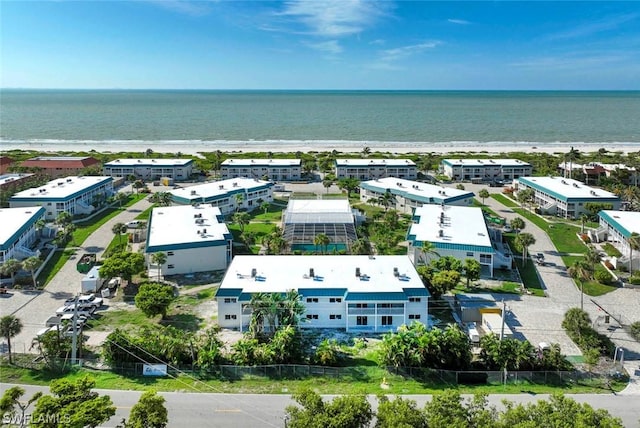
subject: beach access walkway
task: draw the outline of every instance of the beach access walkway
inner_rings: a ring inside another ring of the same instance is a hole
[[[38,331],[44,329],[47,319],[55,315],[56,309],[63,305],[65,300],[76,295],[80,290],[80,282],[84,274],[79,273],[76,268],[77,259],[84,253],[96,253],[99,259],[113,238],[112,227],[117,223],[125,223],[132,220],[143,211],[153,205],[145,198],[109,220],[86,239],[82,246],[76,248],[76,254],[69,259],[55,276],[46,286],[44,290],[38,292],[13,290],[16,295],[2,301],[2,314],[12,314],[18,317],[23,323],[23,328],[20,334],[11,340],[12,350],[17,353],[38,353],[37,349],[30,347]],[[18,307],[11,306],[19,303]]]

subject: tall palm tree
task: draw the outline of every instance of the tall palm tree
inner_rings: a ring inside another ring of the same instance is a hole
[[[37,284],[36,283],[35,271],[41,266],[43,261],[37,256],[32,256],[23,261],[23,268],[26,270],[30,271],[32,278],[33,287],[35,288]]]
[[[583,289],[583,285],[585,281],[588,281],[592,278],[593,272],[592,264],[591,266],[586,260],[577,260],[573,265],[568,268],[568,273],[574,280],[578,280],[580,284],[581,296],[581,309],[583,309],[583,300],[584,296]]]
[[[41,218],[37,220],[34,225],[36,230],[38,233],[38,235],[41,235],[42,230],[44,229],[46,225],[46,221],[42,218]]]
[[[371,254],[372,250],[371,248],[371,244],[368,240],[363,238],[360,238],[355,241],[354,242],[351,247],[351,254],[367,255]]]
[[[152,263],[156,265],[157,267],[157,275],[158,281],[161,277],[161,270],[162,266],[166,263],[167,259],[167,255],[163,252],[157,252],[152,254],[151,259]]]
[[[22,263],[14,258],[10,258],[3,263],[0,267],[0,273],[3,275],[8,275],[11,277],[11,281],[13,284],[15,274],[22,269]]]
[[[581,224],[581,233],[584,234],[585,232],[585,223],[589,220],[589,216],[587,214],[583,214],[580,216]]]
[[[268,310],[268,300],[269,298],[267,294],[262,292],[253,293],[249,304],[252,310],[252,314],[249,329],[250,333],[254,338],[262,334],[264,330],[264,323]]]
[[[518,233],[523,229],[524,229],[526,225],[523,219],[519,217],[516,217],[510,221],[510,225],[512,229],[516,231],[516,233]]]
[[[595,247],[593,245],[589,245],[587,251],[585,255],[585,261],[586,261],[588,265],[593,267],[601,262],[602,257]]]
[[[314,245],[322,249],[322,254],[325,254],[327,248],[331,241],[329,237],[325,234],[324,233],[320,233],[314,237]]]
[[[484,206],[485,202],[485,199],[489,197],[490,195],[487,189],[481,189],[478,194],[478,196],[482,199],[482,203]]]
[[[516,241],[522,249],[522,261],[523,259],[522,265],[526,264],[526,259],[529,246],[535,244],[536,241],[533,235],[529,233],[521,233],[516,236]]]
[[[11,338],[17,336],[21,331],[23,326],[21,320],[13,315],[7,315],[0,318],[0,335],[7,340],[7,347],[9,364],[12,364],[12,359]]]
[[[122,234],[127,232],[127,226],[123,223],[119,222],[115,224],[114,224],[112,228],[112,233],[114,233],[114,235],[118,236],[118,244],[120,248],[122,246],[121,239]]]
[[[234,197],[236,204],[236,212],[238,212],[241,207],[244,200],[244,195],[240,193],[239,193],[234,196]]]
[[[569,152],[565,155],[565,172],[566,170],[566,161],[569,161],[569,171],[568,178],[571,178],[572,176],[573,163],[574,161],[579,159],[580,157],[580,153],[578,149],[574,149],[574,147],[571,147]]]
[[[241,234],[244,233],[245,226],[249,224],[250,222],[250,215],[246,212],[237,212],[232,215],[232,221],[238,225],[240,229]]]
[[[156,192],[150,197],[150,201],[155,204],[159,206],[169,206],[172,204],[172,200],[171,195],[169,192]]]
[[[629,272],[633,274],[633,251],[639,251],[640,249],[640,234],[636,232],[633,232],[627,239],[630,248],[629,255]]]

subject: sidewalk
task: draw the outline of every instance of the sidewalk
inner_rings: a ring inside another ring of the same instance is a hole
[[[77,258],[84,252],[97,253],[99,259],[115,235],[111,228],[118,222],[125,223],[132,220],[143,211],[153,205],[145,199],[143,199],[111,219],[88,237],[81,247],[77,248],[76,255],[71,257],[41,293],[37,295],[28,303],[14,313],[23,323],[22,332],[12,340],[12,348],[19,353],[37,352],[35,349],[30,350],[31,343],[37,332],[45,327],[45,323],[48,318],[55,315],[56,309],[62,305],[66,299],[73,296],[80,291],[80,280],[84,275],[76,271]]]

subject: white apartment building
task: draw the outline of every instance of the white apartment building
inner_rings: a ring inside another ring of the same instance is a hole
[[[136,159],[123,158],[114,160],[104,164],[103,169],[104,175],[115,177],[126,177],[133,175],[142,180],[156,180],[162,177],[169,177],[176,181],[187,180],[193,173],[194,159],[148,159],[150,158]]]
[[[604,210],[598,213],[600,225],[598,229],[590,234],[594,241],[601,241],[606,238],[606,240],[613,243],[627,259],[633,256],[633,263],[635,267],[640,268],[638,262],[640,259],[640,251],[633,251],[630,247],[628,239],[634,232],[640,234],[640,212],[624,211]]]
[[[232,258],[232,236],[229,231],[219,208],[206,205],[196,206],[176,206],[153,208],[148,226],[148,236],[145,250],[150,276],[157,276],[158,266],[152,263],[152,254],[160,252],[167,254],[167,262],[160,266],[161,275],[185,274],[226,269]]]
[[[474,193],[453,188],[449,188],[391,177],[372,180],[360,183],[360,198],[362,202],[366,202],[384,197],[387,192],[392,195],[390,207],[404,213],[412,213],[415,208],[427,204],[469,206],[473,204]]]
[[[270,182],[247,178],[236,178],[221,181],[211,182],[185,188],[170,190],[173,202],[180,204],[207,204],[218,207],[223,215],[227,215],[242,209],[249,211],[259,208],[263,202],[273,202],[273,188],[274,184]]]
[[[338,328],[353,331],[383,332],[394,331],[400,326],[415,321],[427,323],[429,292],[425,287],[410,260],[404,256],[275,256],[243,256],[234,257],[216,295],[218,306],[218,322],[220,327],[244,330],[248,328],[252,312],[250,304],[253,293],[285,293],[290,290],[296,290],[302,297],[302,302],[305,306],[301,328]]]
[[[33,256],[38,254],[30,248],[38,237],[36,224],[40,219],[44,218],[45,212],[45,207],[31,206],[33,207],[7,208],[0,208],[0,242],[0,265],[7,260],[14,258],[20,260]]]
[[[442,173],[454,180],[480,180],[488,182],[495,180],[509,180],[516,179],[523,176],[530,176],[532,173],[532,167],[529,163],[516,159],[443,159],[440,168]]]
[[[620,208],[621,200],[613,193],[586,185],[578,180],[560,177],[521,177],[514,184],[516,192],[526,189],[534,189],[534,203],[538,205],[540,212],[566,218],[575,219],[588,212],[585,207],[587,203],[610,203],[612,211]]]
[[[430,260],[446,256],[451,256],[463,262],[468,258],[474,259],[487,268],[491,277],[495,268],[510,269],[512,265],[512,256],[505,251],[492,230],[487,227],[484,215],[481,208],[452,206],[425,205],[416,209],[413,216],[413,223],[410,228],[407,237],[409,244],[408,255],[414,264],[428,264]],[[437,255],[422,250],[426,243],[430,243]]]
[[[354,178],[360,180],[369,180],[387,177],[393,177],[407,179],[417,179],[417,168],[415,163],[409,159],[336,159],[335,164],[335,174],[337,179],[346,178]]]
[[[114,193],[113,186],[113,178],[105,176],[73,176],[55,179],[40,187],[28,189],[17,193],[9,199],[10,208],[19,207],[42,206],[46,209],[45,220],[55,220],[61,212],[67,212],[72,215],[89,214],[95,210],[94,203],[97,198],[103,201]]]
[[[227,159],[221,163],[221,175],[223,179],[228,179],[241,177],[245,177],[261,179],[267,179],[271,181],[296,181],[301,179],[302,171],[300,159]]]

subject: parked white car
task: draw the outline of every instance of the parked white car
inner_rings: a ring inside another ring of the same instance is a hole
[[[82,306],[93,306],[97,308],[103,305],[103,299],[99,297],[96,297],[95,294],[88,294],[86,295],[81,295],[78,299],[78,303]]]
[[[61,316],[67,314],[71,314],[71,316],[74,312],[74,306],[62,306],[56,310],[56,315]],[[93,312],[96,308],[84,308],[78,307],[77,312],[78,316],[81,316],[90,317]]]

